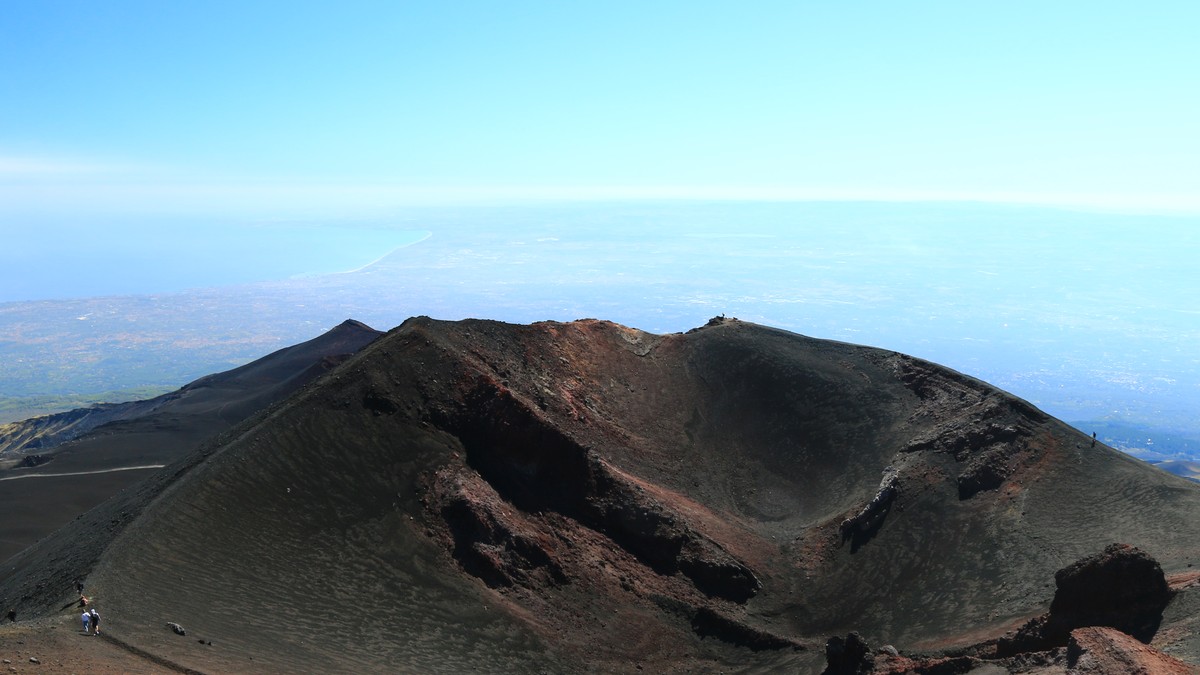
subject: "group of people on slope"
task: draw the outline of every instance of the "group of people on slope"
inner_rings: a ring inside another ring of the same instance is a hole
[[[81,616],[84,634],[99,635],[99,631],[100,616],[94,607],[90,609],[86,608],[89,603],[88,599],[84,594],[84,584],[80,580],[76,584],[80,599],[79,606],[85,608]]]
[[[85,634],[99,635],[100,616],[94,607],[89,610],[85,609],[81,616],[83,628]]]

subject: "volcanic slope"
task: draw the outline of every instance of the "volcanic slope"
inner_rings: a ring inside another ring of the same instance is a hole
[[[1186,478],[1195,482],[1200,482],[1200,462],[1196,461],[1178,460],[1169,460],[1160,462],[1154,464],[1154,466],[1170,473]]]
[[[1004,392],[942,367],[892,352],[814,339],[734,320],[718,320],[686,334],[654,335],[596,320],[521,326],[484,321],[442,322],[411,319],[284,403],[248,421],[9,561],[0,593],[21,617],[54,616],[71,597],[71,580],[85,575],[113,639],[178,665],[202,671],[552,672],[725,670],[817,672],[826,637],[858,630],[870,643],[925,650],[950,649],[995,637],[1046,611],[1054,591],[1054,571],[1115,541],[1134,545],[1154,556],[1170,576],[1200,561],[1200,487],[1109,449]],[[1194,660],[1200,647],[1186,615],[1172,629],[1170,651]],[[168,620],[186,625],[186,639],[163,628]]]
[[[280,350],[238,368],[199,379],[174,392],[149,400],[97,406],[0,426],[0,513],[5,514],[0,526],[0,560],[4,560],[124,488],[145,478],[149,473],[195,449],[205,439],[227,429],[261,409],[281,400],[384,333],[351,319],[309,341]]]

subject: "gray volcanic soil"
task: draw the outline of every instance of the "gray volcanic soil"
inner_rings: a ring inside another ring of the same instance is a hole
[[[0,561],[12,556],[118,492],[145,479],[154,469],[136,468],[161,466],[188,454],[208,438],[226,430],[255,413],[290,396],[295,391],[383,334],[357,321],[346,321],[317,338],[280,350],[239,368],[204,377],[178,390],[154,399],[82,409],[0,426],[0,536]]]
[[[242,424],[6,563],[0,593],[22,618],[64,611],[74,578],[84,574],[116,640],[199,671],[555,671],[821,670],[825,637],[856,629],[873,644],[934,651],[993,638],[1047,609],[1057,569],[1116,540],[1141,547],[1175,575],[1200,560],[1200,487],[1105,448],[1021,401],[969,377],[892,352],[826,341],[730,320],[680,335],[653,335],[596,320],[519,326],[483,321],[410,320],[286,402]],[[1184,616],[1171,624],[1170,652],[1196,662],[1195,629]],[[186,639],[163,628],[167,620],[187,626]]]

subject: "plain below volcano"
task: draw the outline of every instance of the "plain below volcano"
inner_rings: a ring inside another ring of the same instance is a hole
[[[148,474],[181,457],[250,416],[281,400],[383,334],[357,321],[346,321],[316,338],[273,353],[239,368],[199,379],[174,392],[149,400],[97,406],[0,426],[0,511],[0,560],[6,559],[122,490],[144,479]]]

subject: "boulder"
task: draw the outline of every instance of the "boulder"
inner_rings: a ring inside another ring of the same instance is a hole
[[[1058,571],[1055,576],[1057,588],[1049,612],[1031,620],[1014,633],[1000,639],[997,646],[997,655],[1004,657],[1026,652],[1041,651],[1066,646],[1071,633],[1074,629],[1095,626],[1112,627],[1147,644],[1157,631],[1171,594],[1161,567],[1153,558],[1140,549],[1124,544],[1111,544],[1098,554],[1086,557]]]
[[[1125,544],[1111,544],[1100,553],[1080,560],[1056,573],[1055,578],[1057,589],[1050,610],[1051,619],[1070,628],[1089,626],[1110,626],[1147,643],[1153,638],[1171,594],[1163,572],[1158,562],[1142,550]]]
[[[874,669],[874,660],[868,643],[856,632],[851,632],[844,638],[837,636],[832,637],[827,641],[825,649],[827,666],[822,675],[869,675]]]

